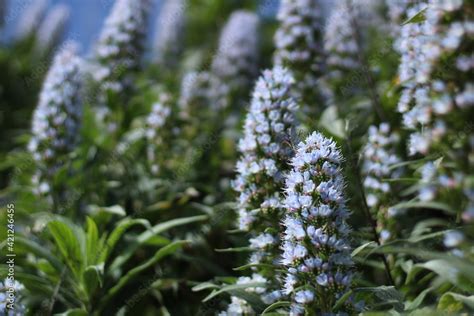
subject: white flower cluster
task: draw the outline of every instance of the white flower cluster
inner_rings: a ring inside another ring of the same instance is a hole
[[[266,70],[256,83],[251,105],[245,121],[244,130],[244,137],[239,144],[239,150],[243,154],[237,165],[238,176],[234,183],[234,189],[240,193],[239,203],[240,207],[240,229],[249,230],[260,213],[275,210],[281,207],[281,188],[284,182],[284,173],[288,168],[288,162],[293,153],[290,143],[294,133],[295,119],[294,115],[297,105],[290,95],[290,87],[293,82],[293,78],[285,68],[277,66],[272,70]]]
[[[298,106],[290,95],[290,88],[294,80],[288,71],[280,66],[276,66],[271,70],[266,70],[258,80],[256,84],[249,112],[246,118],[244,128],[244,137],[239,144],[239,150],[243,154],[237,165],[237,177],[233,184],[234,189],[239,193],[239,228],[251,232],[250,246],[254,251],[250,259],[251,264],[265,263],[278,267],[280,221],[281,217],[284,179],[284,175],[289,169],[289,161],[293,154],[291,144],[295,131],[295,112]],[[269,304],[280,297],[275,272],[266,269],[264,276],[269,277],[273,283],[268,286],[269,293],[262,293],[262,299]],[[254,268],[260,272],[259,267]]]
[[[463,231],[459,230],[450,230],[445,233],[443,243],[446,248],[455,256],[462,258],[468,258],[474,256],[474,249],[471,248],[468,243],[469,239],[469,235],[466,235]]]
[[[308,105],[312,105],[316,102],[315,88],[323,71],[324,57],[322,39],[322,10],[320,0],[282,0],[277,17],[280,24],[279,28],[276,32],[274,40],[276,48],[275,59],[275,63],[285,66],[292,72],[295,79],[296,91],[296,96],[303,99]]]
[[[227,310],[219,313],[218,316],[229,316],[252,315],[257,315],[246,301],[234,296],[231,296],[231,304],[229,304]],[[236,283],[237,285],[254,284],[263,284],[260,286],[254,287],[250,286],[245,289],[246,292],[261,294],[265,292],[265,286],[268,282],[268,280],[259,274],[255,273],[250,277],[239,277]]]
[[[360,56],[365,54],[366,43],[368,39],[370,27],[376,24],[381,32],[385,26],[378,13],[380,2],[372,0],[342,0],[337,2],[331,12],[326,22],[324,37],[324,48],[327,55],[326,63],[331,70],[329,77],[334,77],[338,79],[342,76],[344,71],[352,71],[362,67]]]
[[[33,1],[29,1],[29,6],[25,7],[22,15],[20,16],[19,21],[16,27],[15,34],[17,40],[21,40],[27,38],[35,33],[45,14],[47,7],[47,0],[37,0]]]
[[[296,154],[291,163],[293,168],[286,179],[286,192],[287,196],[284,204],[287,214],[283,224],[285,228],[282,262],[287,269],[287,273],[283,291],[292,297],[291,315],[303,315],[305,310],[317,311],[313,308],[332,307],[337,300],[348,291],[351,286],[353,274],[352,270],[351,249],[348,238],[351,230],[345,222],[350,213],[346,206],[344,194],[344,181],[341,170],[342,156],[334,141],[330,140],[319,133],[315,132],[298,145]],[[350,300],[340,310],[350,312],[352,307]],[[332,311],[320,309],[316,312],[323,313]]]
[[[258,71],[259,40],[259,19],[257,15],[249,11],[240,10],[233,13],[224,27],[220,35],[218,49],[213,60],[211,67],[211,72],[218,80],[216,90],[223,97],[235,91],[242,93],[246,91],[251,85]],[[228,103],[223,100],[221,106],[225,107]]]
[[[326,22],[326,25],[324,37],[324,50],[328,53],[327,60],[328,66],[336,68],[352,70],[360,67],[360,63],[358,59],[358,44],[354,32],[353,24],[356,17],[354,17],[354,8],[350,8],[347,1],[343,0],[336,4]],[[331,72],[331,76],[341,76],[340,72],[335,71]]]
[[[408,147],[410,155],[420,154],[427,156],[442,150],[443,143],[462,143],[461,148],[472,148],[472,131],[458,124],[462,121],[471,124],[465,119],[471,120],[474,101],[474,86],[472,74],[474,69],[474,58],[470,49],[474,32],[474,22],[472,14],[473,5],[471,1],[455,0],[446,1],[428,0],[424,3],[410,6],[407,11],[407,16],[412,17],[424,8],[425,21],[405,24],[402,28],[398,47],[401,54],[401,63],[399,69],[399,75],[403,90],[397,109],[403,114],[403,125],[411,131]],[[466,180],[463,172],[458,167],[447,168],[445,163],[441,164],[429,162],[421,168],[422,179],[419,194],[421,200],[430,201],[436,198],[440,190],[460,189]],[[468,193],[464,195],[471,201]],[[469,206],[465,213],[469,214]]]
[[[419,189],[419,199],[423,201],[432,201],[436,198],[437,194],[440,190],[447,189],[453,189],[461,187],[463,183],[465,177],[460,171],[450,172],[438,163],[434,162],[427,162],[422,166],[420,171],[421,175],[421,180],[420,182],[421,186]]]
[[[15,280],[13,283],[10,280],[6,279],[2,283],[0,280],[0,311],[2,311],[1,315],[10,316],[19,316],[26,315],[26,308],[21,301],[23,297],[22,292],[24,289],[24,285]],[[11,303],[13,299],[13,304]]]
[[[182,79],[180,97],[178,103],[183,118],[192,118],[194,113],[198,113],[202,110],[201,106],[206,105],[215,100],[216,96],[213,89],[215,78],[208,72],[205,71],[201,72],[191,72],[186,74]]]
[[[167,0],[163,5],[158,19],[156,23],[156,32],[154,46],[156,57],[156,61],[163,66],[172,65],[176,64],[178,58],[181,52],[185,25],[186,21],[185,16],[185,11],[187,4],[186,0]]]
[[[362,152],[363,159],[362,172],[364,179],[364,187],[367,193],[366,199],[367,204],[370,208],[372,214],[376,216],[378,232],[382,241],[386,241],[392,234],[389,227],[390,217],[394,214],[388,210],[387,199],[394,194],[392,186],[387,182],[383,182],[383,179],[397,179],[400,175],[400,170],[391,168],[394,165],[401,162],[396,150],[400,139],[398,134],[391,131],[389,123],[382,123],[379,127],[375,126],[370,126],[368,132],[368,141]]]
[[[81,69],[84,62],[76,55],[74,44],[63,48],[55,57],[52,65],[45,79],[37,107],[34,112],[32,120],[32,137],[28,145],[28,149],[32,153],[35,160],[45,168],[48,174],[47,176],[51,176],[61,164],[62,157],[72,151],[77,142],[82,113],[81,93],[82,81],[83,81]]]
[[[104,90],[109,90],[117,92],[121,91],[130,84],[129,73],[138,67],[143,53],[145,33],[147,25],[147,17],[150,10],[149,0],[116,0],[111,12],[106,20],[95,49],[96,59],[96,64],[92,72],[95,81],[99,82]]]
[[[416,2],[416,0],[385,0],[385,4],[387,7],[388,12],[387,14],[390,21],[390,27],[391,27],[390,31],[393,36],[399,36],[400,29],[402,24],[406,18],[406,11],[408,7]]]
[[[248,303],[244,300],[234,296],[231,296],[231,302],[228,306],[226,311],[223,311],[218,314],[218,316],[232,316],[251,315],[256,315],[256,314]]]
[[[147,157],[151,167],[151,171],[156,175],[159,171],[159,165],[157,159],[157,148],[165,143],[165,141],[161,135],[167,132],[165,127],[168,122],[172,112],[171,107],[171,96],[165,93],[161,95],[159,101],[153,104],[150,114],[148,115],[146,119],[145,136],[148,142],[147,151]]]
[[[446,118],[456,109],[464,110],[474,105],[474,83],[470,80],[461,86],[454,87],[444,79],[446,73],[456,73],[461,76],[469,74],[474,68],[474,58],[471,51],[464,55],[462,44],[474,35],[474,21],[470,20],[454,21],[450,23],[443,22],[445,16],[466,10],[467,2],[463,1],[443,1],[431,0],[426,4],[420,4],[409,7],[407,15],[411,17],[426,7],[426,20],[420,23],[409,23],[402,27],[399,44],[399,49],[402,55],[399,70],[399,76],[404,89],[397,108],[403,115],[403,120],[405,127],[416,131],[411,134],[409,144],[409,152],[413,155],[418,153],[427,154],[432,146],[443,138],[448,132]],[[456,53],[456,64],[442,64],[441,59]]]
[[[37,37],[37,41],[36,45],[41,52],[48,52],[55,48],[60,42],[64,33],[70,14],[70,9],[68,5],[60,4],[53,7],[47,15],[45,19],[39,27]]]

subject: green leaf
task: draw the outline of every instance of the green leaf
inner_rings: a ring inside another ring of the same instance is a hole
[[[427,294],[433,290],[433,288],[431,287],[422,291],[413,301],[405,303],[405,311],[411,311],[416,309],[421,305]]]
[[[251,288],[256,287],[265,287],[267,283],[257,282],[251,282],[253,283],[238,284],[234,284],[226,286],[224,286],[218,290],[211,293],[205,298],[204,298],[202,302],[206,302],[219,295],[223,293],[230,292],[234,290]]]
[[[15,237],[16,246],[24,248],[28,252],[37,256],[37,257],[46,259],[53,267],[59,274],[63,270],[63,266],[62,262],[44,247],[40,245],[34,241],[20,236]]]
[[[82,309],[73,309],[69,310],[64,313],[59,314],[55,314],[55,315],[60,316],[86,316],[88,315],[87,311],[86,311]]]
[[[81,245],[79,239],[74,230],[65,223],[57,220],[49,222],[47,226],[54,240],[56,245],[62,256],[64,260],[76,277],[79,277],[84,265],[84,261],[85,257],[81,252]]]
[[[447,292],[440,299],[438,305],[438,309],[446,312],[453,313],[459,312],[465,308],[471,311],[474,311],[474,295],[470,296],[463,296],[463,295],[451,292]]]
[[[194,292],[198,292],[207,289],[215,289],[219,288],[219,286],[213,283],[208,282],[204,282],[192,287],[192,291]]]
[[[195,216],[183,218],[174,219],[166,222],[161,223],[155,226],[138,236],[137,241],[140,243],[144,242],[152,237],[168,230],[175,227],[192,223],[207,220],[209,216],[203,215],[198,215],[200,216]]]
[[[104,263],[107,261],[108,257],[112,252],[115,246],[121,237],[127,230],[136,225],[140,226],[144,226],[145,228],[149,228],[150,226],[149,222],[144,219],[138,219],[126,218],[120,221],[107,239],[103,248],[100,252],[98,258],[96,262],[100,263]]]
[[[121,217],[126,216],[126,212],[121,205],[113,205],[113,206],[107,207],[96,207],[98,208],[94,210],[97,212],[103,212],[108,213],[119,216]]]
[[[165,257],[173,254],[180,249],[186,244],[190,241],[183,240],[181,241],[176,241],[158,250],[153,257],[144,263],[136,267],[129,271],[126,275],[119,279],[116,285],[111,288],[106,295],[103,300],[105,304],[115,295],[137,276],[142,272],[151,267]]]
[[[408,284],[414,280],[420,271],[425,269],[430,270],[434,272],[444,278],[452,279],[453,280],[457,278],[457,271],[455,268],[451,267],[449,263],[442,259],[436,259],[423,263],[419,263],[414,265],[409,274],[407,275],[406,284]]]
[[[270,312],[274,312],[272,311],[279,309],[277,308],[288,307],[292,304],[290,302],[286,301],[277,301],[266,308],[262,313],[262,315],[264,315],[268,316]]]
[[[421,9],[421,10],[411,17],[410,17],[405,21],[401,24],[404,25],[412,23],[418,23],[422,22],[426,20],[425,13],[425,11],[428,9],[426,8]]]
[[[325,109],[321,116],[320,121],[320,125],[333,135],[339,138],[344,139],[346,134],[345,131],[345,125],[344,120],[340,119],[338,115],[337,106],[330,106]]]
[[[95,205],[89,205],[87,208],[87,213],[94,218],[95,221],[98,226],[104,225],[110,222],[113,217],[117,217],[121,218],[126,216],[126,212],[120,205],[116,205],[108,207],[99,206]]]
[[[217,249],[214,250],[217,252],[223,253],[234,252],[236,253],[241,252],[250,252],[255,251],[255,249],[248,247],[237,247],[233,248]]]
[[[447,213],[448,214],[455,215],[457,214],[455,210],[453,208],[446,204],[440,202],[436,202],[414,201],[410,201],[408,202],[402,202],[392,206],[392,208],[397,209],[402,209],[419,208],[430,209],[439,210]]]
[[[351,290],[349,290],[340,298],[338,300],[335,304],[333,308],[333,310],[337,311],[349,298],[352,295],[353,291]]]
[[[153,246],[162,247],[172,242],[169,239],[159,235],[156,235],[147,240],[144,244],[148,246]]]
[[[353,257],[357,256],[361,251],[370,246],[375,245],[373,246],[377,245],[374,241],[370,241],[360,246],[353,250],[352,254],[350,255]]]
[[[102,287],[102,268],[101,268],[97,266],[88,266],[85,270],[83,274],[83,278],[86,290],[91,298],[98,286]]]
[[[384,303],[390,303],[394,307],[396,311],[401,312],[404,310],[403,300],[403,296],[398,292],[394,286],[381,286],[377,287],[357,288],[356,291],[359,292],[370,292],[374,294],[376,298],[380,301]]]
[[[431,268],[439,267],[439,269],[449,269],[441,273],[445,276],[447,271],[451,276],[455,272],[464,277],[455,280],[459,281],[458,286],[462,286],[468,290],[466,291],[471,291],[474,287],[474,269],[472,269],[472,264],[469,260],[448,254],[424,249],[425,248],[413,247],[396,247],[388,245],[384,245],[373,250],[374,252],[383,253],[389,253],[398,254],[402,253],[409,254],[422,259],[434,261],[435,260],[443,260],[444,262],[433,263],[429,264]],[[411,279],[410,275],[408,275],[407,280]]]
[[[155,238],[157,235],[170,229],[179,226],[201,221],[207,220],[209,216],[203,215],[197,216],[182,218],[175,219],[165,222],[159,224],[152,227],[152,228],[141,234],[136,238],[136,243],[128,248],[125,253],[123,253],[111,264],[110,269],[113,270],[118,269],[122,265],[129,260],[129,259],[141,245],[146,244],[151,238]]]
[[[94,221],[89,217],[87,217],[86,222],[86,263],[89,265],[95,264],[95,260],[99,243],[98,245],[99,235],[98,230],[96,225]]]
[[[265,268],[273,269],[276,266],[269,264],[248,264],[235,268],[232,269],[235,271],[241,271],[256,267]]]

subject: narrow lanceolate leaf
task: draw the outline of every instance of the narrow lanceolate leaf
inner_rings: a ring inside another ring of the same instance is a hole
[[[155,235],[160,234],[172,228],[196,222],[208,220],[208,216],[204,215],[200,215],[198,216],[189,217],[183,218],[179,218],[164,222],[154,226],[145,232],[141,234],[137,237],[137,241],[140,243],[145,241]]]
[[[63,259],[76,277],[80,277],[79,276],[84,266],[85,260],[86,259],[84,255],[81,251],[82,248],[80,243],[79,238],[74,230],[65,223],[60,221],[50,221],[47,226],[50,232],[54,239],[56,246],[61,254]]]
[[[126,218],[118,223],[116,228],[115,228],[107,239],[103,248],[99,254],[97,263],[105,263],[108,257],[123,234],[129,229],[134,226],[142,226],[146,228],[151,227],[148,221],[144,219],[136,219]]]
[[[144,263],[134,268],[128,272],[119,280],[117,284],[110,289],[103,299],[104,305],[114,296],[125,286],[134,280],[138,275],[159,262],[159,261],[165,257],[173,254],[180,249],[190,241],[177,241],[170,244],[162,248],[156,252],[154,256]]]
[[[256,283],[236,284],[225,286],[219,289],[214,291],[205,298],[204,297],[203,302],[206,302],[219,295],[226,292],[230,292],[235,290],[251,288],[258,287],[264,287],[266,283],[262,283],[254,282]]]
[[[58,273],[58,275],[62,271],[64,266],[58,258],[56,257],[48,250],[43,246],[34,241],[20,236],[15,236],[15,240],[18,246],[31,253],[36,255],[39,258],[43,258],[47,260],[55,269]]]
[[[456,211],[450,206],[444,203],[440,202],[417,201],[411,201],[409,202],[401,202],[397,204],[392,206],[392,208],[397,209],[408,209],[412,208],[417,209],[423,208],[424,209],[433,209],[442,211],[447,213],[448,214],[456,214]]]
[[[192,290],[192,291],[196,292],[201,291],[207,289],[216,289],[220,288],[220,286],[213,283],[208,282],[204,282],[204,283],[199,284],[193,287]]]
[[[100,246],[99,243],[99,235],[97,226],[93,220],[91,218],[87,217],[86,222],[86,262],[89,266],[95,262],[95,258],[98,250]]]
[[[412,23],[418,23],[422,22],[426,19],[425,14],[427,8],[422,8],[422,9],[402,23],[402,25],[404,25]]]
[[[114,260],[110,267],[111,270],[117,269],[130,259],[137,249],[147,243],[151,239],[164,232],[175,227],[188,224],[207,220],[209,216],[203,215],[196,216],[183,218],[174,219],[166,222],[164,222],[156,225],[141,234],[136,238],[135,243],[130,246],[127,250]]]
[[[280,308],[285,307],[289,307],[291,303],[287,301],[279,301],[277,302],[276,302],[267,307],[262,313],[262,315],[269,316],[271,311],[272,312],[279,309]]]

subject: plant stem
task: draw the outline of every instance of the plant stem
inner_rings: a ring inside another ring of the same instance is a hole
[[[359,165],[356,159],[355,163],[352,157],[355,157],[352,150],[351,139],[349,135],[346,143],[349,152],[349,156],[351,160],[350,165],[354,166],[353,171],[357,182],[357,186],[361,197],[365,215],[370,225],[374,241],[376,242],[378,246],[381,246],[380,237],[376,230],[377,224],[376,220],[372,216],[369,206],[367,204],[366,197],[364,189],[363,184],[359,170]],[[388,263],[387,259],[384,254],[380,254],[380,258],[382,259],[388,279],[391,285],[395,286],[395,283],[390,272],[390,267]]]
[[[48,309],[47,315],[51,316],[53,311],[55,302],[57,298],[59,291],[64,275],[66,271],[66,268],[63,268],[60,278],[53,292]]]

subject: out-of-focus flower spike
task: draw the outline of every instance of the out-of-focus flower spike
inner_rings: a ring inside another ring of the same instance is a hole
[[[213,90],[215,79],[209,72],[204,71],[202,72],[194,72],[188,73],[182,78],[180,96],[178,103],[180,110],[180,116],[187,119],[198,116],[194,115],[198,113],[202,110],[202,105],[209,104],[217,97],[213,94],[214,90]]]
[[[388,123],[383,123],[378,126],[370,126],[368,132],[368,138],[367,143],[362,151],[362,157],[363,161],[362,168],[363,183],[365,190],[367,203],[373,216],[376,220],[377,224],[377,232],[382,243],[394,238],[396,233],[394,228],[395,224],[394,218],[397,214],[394,210],[390,208],[392,198],[395,194],[395,187],[390,183],[383,180],[388,179],[398,179],[403,171],[399,168],[395,169],[391,168],[396,164],[402,162],[397,153],[397,149],[400,138],[398,134],[392,131]]]
[[[215,90],[217,95],[221,96],[219,107],[225,107],[229,104],[226,99],[230,94],[237,93],[240,95],[245,95],[250,87],[258,71],[259,41],[259,19],[257,15],[249,11],[239,10],[232,14],[220,34],[218,49],[212,62],[211,69],[211,73],[217,78]]]
[[[282,0],[277,18],[280,23],[274,39],[276,50],[274,58],[276,63],[288,68],[295,79],[295,96],[301,99],[305,106],[309,106],[313,107],[319,101],[318,81],[324,71],[324,62],[325,58],[323,49],[322,34],[323,28],[322,5],[320,0]]]
[[[171,128],[169,125],[169,120],[172,113],[171,95],[164,93],[160,95],[159,101],[153,104],[150,114],[146,118],[145,136],[147,140],[147,157],[151,171],[155,175],[159,173],[160,169],[160,159],[159,155],[163,155],[164,150],[160,151],[166,143],[167,140],[165,136]]]
[[[360,62],[358,58],[359,49],[352,22],[356,19],[354,9],[349,3],[348,0],[343,0],[336,3],[328,18],[324,37],[324,48],[328,54],[327,63],[330,68],[334,68],[340,70],[352,70],[360,67]],[[330,76],[341,75],[342,74],[333,70]]]
[[[472,155],[473,150],[472,139],[472,128],[467,127],[473,125],[474,85],[472,80],[474,67],[472,52],[470,48],[473,43],[474,26],[473,1],[449,1],[427,0],[408,5],[405,16],[410,19],[424,9],[425,20],[419,22],[415,21],[403,25],[397,43],[397,47],[401,54],[401,62],[399,68],[399,78],[403,89],[397,108],[403,115],[403,126],[411,132],[408,145],[409,155],[438,156],[440,151],[445,152],[447,144],[456,143],[455,147],[448,146],[451,155],[442,154],[444,158],[442,163],[428,162],[420,168],[421,180],[418,198],[423,201],[432,201],[441,196],[441,192],[449,190],[462,190],[466,186],[468,170],[472,167],[472,159],[469,163],[470,167],[466,170],[466,164],[452,161],[448,158]],[[454,60],[449,65],[444,62],[447,60]],[[453,122],[464,122],[459,126]],[[470,196],[465,194],[468,201]]]
[[[255,209],[263,208],[262,215],[277,210],[281,207],[281,189],[284,181],[283,174],[289,168],[288,163],[293,153],[291,145],[295,127],[295,112],[297,104],[290,94],[290,90],[293,79],[288,71],[278,65],[272,70],[266,70],[256,83],[252,101],[244,125],[244,136],[239,143],[239,150],[243,154],[237,165],[237,178],[234,183],[235,190],[240,193],[240,205],[244,212],[240,218],[240,228],[245,230],[252,229],[253,221],[257,219],[252,214]],[[262,191],[263,187],[268,188]]]
[[[44,17],[47,7],[47,0],[34,0],[36,1],[31,1],[27,7],[23,6],[23,13],[20,17],[18,23],[16,27],[15,36],[16,40],[22,40],[31,36],[35,33]]]
[[[78,135],[82,114],[81,91],[83,80],[81,69],[84,61],[76,55],[76,45],[70,44],[58,52],[45,79],[37,107],[34,112],[32,120],[32,137],[28,145],[29,150],[38,164],[41,172],[39,181],[46,181],[44,188],[48,185],[48,181],[65,162],[64,157],[73,150],[78,140]]]
[[[46,17],[39,27],[36,38],[36,42],[37,48],[40,52],[45,53],[51,52],[61,41],[65,31],[69,19],[70,13],[70,7],[64,4],[60,4],[53,7],[48,13]]]
[[[156,33],[154,42],[155,56],[157,62],[164,67],[169,67],[176,64],[183,48],[183,37],[185,30],[186,19],[185,12],[187,5],[187,0],[167,0],[163,5],[160,15],[156,23]]]
[[[94,79],[101,85],[103,90],[109,91],[119,92],[127,88],[131,85],[131,72],[138,70],[144,50],[144,43],[150,6],[150,0],[116,0],[110,14],[106,19],[97,44],[95,48],[96,67],[92,72]]]
[[[278,267],[280,222],[283,210],[282,208],[284,175],[289,169],[289,162],[293,154],[292,144],[295,136],[295,112],[298,106],[296,102],[290,93],[293,80],[288,70],[276,65],[272,70],[265,70],[256,83],[249,111],[244,124],[244,136],[239,143],[239,150],[242,154],[240,159],[237,163],[237,177],[233,183],[233,187],[239,194],[239,228],[251,234],[250,246],[254,251],[250,258],[250,263],[274,265],[275,269],[254,268],[256,275],[268,281],[266,290],[259,292],[264,303],[271,304],[282,296],[279,290],[277,267]]]

